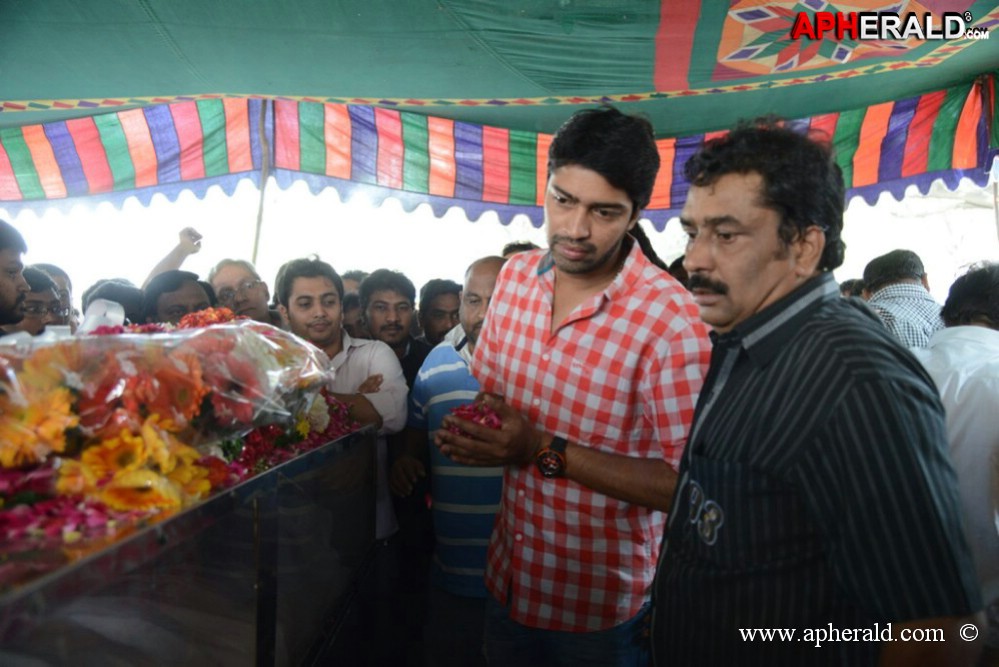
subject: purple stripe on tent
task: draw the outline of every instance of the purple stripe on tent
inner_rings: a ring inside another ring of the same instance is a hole
[[[685,137],[677,137],[675,144],[675,156],[673,164],[673,178],[670,193],[670,202],[673,207],[682,208],[689,189],[689,184],[684,175],[684,167],[687,161],[700,147],[704,140],[704,134]]]
[[[351,155],[352,161],[351,180],[363,183],[377,184],[377,153],[378,141],[376,121],[373,107],[349,105],[348,110],[351,123]]]
[[[181,181],[180,166],[180,145],[168,104],[143,107],[143,113],[149,129],[157,159],[157,170],[158,184],[162,185]]]
[[[65,121],[42,124],[45,134],[51,146],[65,184],[67,196],[70,197],[89,194],[89,187],[80,159]]]
[[[260,117],[262,100],[254,99],[248,100],[248,120],[251,155],[252,164],[254,169],[260,169],[262,165],[261,161],[260,126]],[[268,116],[270,113],[270,103],[268,103]]]
[[[887,131],[881,143],[881,156],[878,169],[878,182],[884,182],[900,178],[905,154],[905,149],[909,127],[910,127],[920,98],[918,96],[910,98],[898,100],[894,103],[890,117]]]
[[[461,122],[455,122],[454,127],[456,171],[455,198],[477,200],[482,199],[483,185],[483,133],[482,126]]]
[[[811,118],[804,118],[800,119],[794,119],[786,122],[787,127],[797,133],[807,135],[810,129]]]
[[[990,147],[987,122],[988,113],[982,113],[979,118],[976,131],[978,151],[978,164],[982,164],[985,171],[990,171],[992,164],[990,157]]]

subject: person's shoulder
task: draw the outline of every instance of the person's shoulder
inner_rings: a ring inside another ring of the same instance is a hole
[[[824,363],[834,365],[857,378],[910,379],[917,377],[924,382],[926,378],[925,370],[912,354],[889,330],[869,307],[861,301],[836,297],[824,302],[796,333],[791,343],[794,347],[811,349],[809,356]]]

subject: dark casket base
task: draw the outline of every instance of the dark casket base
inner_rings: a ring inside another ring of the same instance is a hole
[[[369,427],[300,456],[159,523],[144,528],[113,545],[0,597],[0,664],[7,666],[74,665],[294,665],[326,662],[329,656],[354,656],[359,650],[356,633],[341,629],[356,625],[358,592],[370,568],[374,538],[374,431]]]

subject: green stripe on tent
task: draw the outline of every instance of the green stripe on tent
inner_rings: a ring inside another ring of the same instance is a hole
[[[326,174],[325,116],[323,104],[314,102],[302,102],[298,104],[299,110],[299,131],[300,169],[304,172],[320,174]]]
[[[24,200],[44,199],[45,195],[30,153],[20,128],[0,129],[0,141],[3,145],[9,159],[23,198]]]
[[[946,95],[934,122],[929,145],[926,171],[930,172],[951,169],[953,161],[954,135],[970,89],[970,86],[958,86],[947,90]]]
[[[836,155],[836,160],[842,170],[845,186],[849,189],[853,184],[853,162],[854,156],[859,147],[861,127],[867,111],[867,107],[848,111],[840,113],[833,139],[833,143]]]
[[[112,173],[114,183],[113,190],[126,190],[135,188],[135,169],[129,152],[126,138],[117,113],[97,115],[93,117],[96,126]]]
[[[205,177],[211,177],[229,174],[228,154],[226,138],[226,120],[222,100],[200,100],[196,103],[201,124],[203,139],[203,154],[205,165]]]
[[[402,112],[402,133],[404,148],[403,183],[403,189],[411,192],[428,193],[429,189],[429,151],[428,147],[429,139],[427,117],[418,114]]]
[[[537,137],[535,133],[511,130],[509,134],[510,158],[510,191],[509,200],[511,204],[519,204],[536,205],[536,165]]]

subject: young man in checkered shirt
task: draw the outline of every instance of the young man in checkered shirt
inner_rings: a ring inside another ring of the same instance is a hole
[[[490,665],[632,665],[648,661],[646,629],[650,590],[667,507],[676,481],[675,471],[709,359],[708,334],[687,291],[642,252],[648,244],[637,224],[640,210],[648,204],[660,162],[652,129],[646,121],[606,108],[576,113],[557,133],[550,148],[544,205],[549,248],[513,255],[500,274],[471,368],[483,389],[482,399],[502,416],[502,426],[497,431],[449,415],[445,420],[460,427],[469,437],[439,430],[434,439],[444,454],[463,464],[505,466],[503,498],[489,547],[486,582],[491,597],[486,615],[485,650]]]

